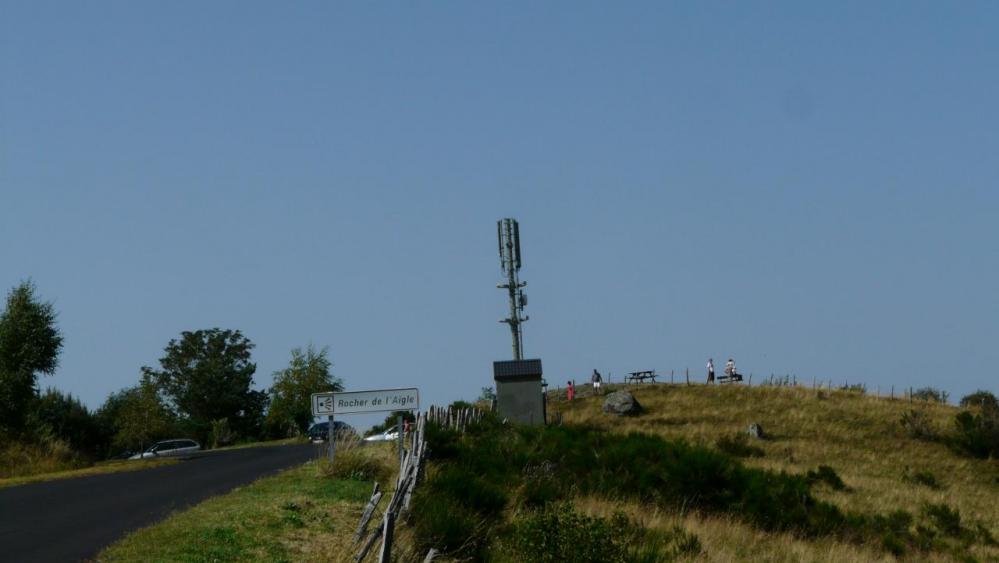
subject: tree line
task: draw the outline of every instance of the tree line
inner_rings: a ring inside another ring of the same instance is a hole
[[[175,437],[195,438],[208,448],[238,442],[290,437],[304,434],[312,420],[310,396],[314,392],[344,389],[341,380],[333,375],[328,348],[293,348],[288,366],[273,373],[273,384],[266,392],[252,388],[257,367],[252,358],[253,342],[238,330],[214,328],[182,332],[166,345],[157,367],[143,366],[136,384],[110,394],[100,407],[91,411],[76,398],[55,389],[39,390],[39,377],[55,374],[64,340],[56,322],[57,315],[52,303],[39,300],[34,284],[27,280],[8,292],[5,309],[0,314],[0,451],[5,444],[61,441],[91,459],[103,459],[125,451],[138,452],[157,440]]]

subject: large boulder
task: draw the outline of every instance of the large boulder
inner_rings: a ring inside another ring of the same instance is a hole
[[[605,413],[617,415],[631,415],[638,414],[641,410],[641,406],[630,392],[623,390],[608,394],[604,400],[603,409]]]

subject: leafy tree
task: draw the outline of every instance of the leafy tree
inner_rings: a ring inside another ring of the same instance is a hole
[[[56,314],[51,303],[43,303],[37,300],[33,283],[28,280],[11,290],[7,297],[6,308],[0,316],[0,433],[15,434],[24,430],[26,419],[37,397],[37,374],[52,375],[58,364],[58,356],[63,344],[63,339],[55,323]]]
[[[270,434],[283,437],[305,432],[313,418],[311,407],[311,397],[312,393],[344,390],[342,380],[333,376],[330,371],[332,364],[328,357],[328,347],[318,351],[310,344],[306,349],[296,348],[291,351],[291,359],[287,368],[273,373],[274,383],[270,390],[270,407],[267,418],[267,425]]]
[[[948,392],[931,387],[925,387],[915,390],[912,394],[912,398],[917,400],[930,401],[942,403],[947,403],[949,396]]]
[[[55,389],[49,388],[38,398],[33,412],[29,415],[30,425],[40,433],[47,434],[67,442],[76,450],[86,452],[89,456],[97,455],[101,449],[102,441],[101,431],[95,416],[76,398]]]
[[[97,416],[105,428],[109,428],[111,433],[110,446],[119,450],[140,451],[155,441],[169,437],[175,428],[175,421],[172,414],[149,377],[144,377],[139,385],[113,393],[99,410]]]
[[[180,340],[172,339],[165,349],[165,354],[160,360],[161,370],[143,366],[143,372],[162,391],[185,425],[205,443],[210,433],[212,421],[225,418],[237,434],[252,437],[259,430],[266,405],[266,394],[251,389],[256,366],[251,360],[251,351],[254,345],[238,331],[215,329],[181,333]]]
[[[999,411],[999,400],[990,392],[982,390],[977,391],[960,399],[960,406],[965,408],[976,407],[986,410],[995,411]]]

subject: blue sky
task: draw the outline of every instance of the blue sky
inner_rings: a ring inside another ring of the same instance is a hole
[[[329,346],[337,375],[352,389],[419,385],[425,404],[475,397],[491,380],[491,362],[510,355],[495,238],[495,220],[515,216],[521,223],[530,320],[525,326],[525,353],[542,358],[549,382],[643,369],[703,371],[705,359],[735,357],[742,371],[866,383],[872,388],[934,385],[958,397],[979,388],[997,391],[994,371],[999,362],[999,251],[996,244],[999,164],[999,5],[992,3],[864,2],[816,3],[333,2],[1,3],[0,8],[0,283],[4,291],[29,277],[57,308],[66,345],[57,375],[42,380],[98,407],[110,392],[136,383],[142,365],[155,365],[166,343],[184,330],[237,327],[256,343],[257,386],[266,387],[297,345]]]

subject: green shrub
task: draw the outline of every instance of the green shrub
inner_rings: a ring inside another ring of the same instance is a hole
[[[329,464],[323,461],[320,466],[322,473],[327,476],[338,479],[385,482],[391,475],[392,469],[385,464],[385,460],[372,455],[372,452],[361,447],[353,446],[344,446],[336,450],[333,463]]]
[[[937,490],[942,488],[942,485],[935,475],[931,471],[926,470],[911,472],[907,468],[903,475],[903,480],[909,482],[925,486],[932,489]]]
[[[950,507],[943,503],[935,504],[929,503],[924,506],[923,511],[924,516],[929,520],[937,531],[946,536],[953,537],[957,537],[961,536],[964,529],[961,524],[961,517],[959,511]]]
[[[941,403],[947,403],[949,396],[948,392],[931,387],[923,387],[912,392],[911,398],[916,400],[931,401]]]
[[[971,408],[976,407],[985,410],[999,411],[999,401],[991,392],[979,390],[962,398],[959,403],[962,408]]]
[[[846,490],[847,488],[845,484],[840,477],[832,467],[825,465],[821,465],[815,470],[809,470],[806,474],[806,478],[809,483],[817,483],[821,482],[826,484],[835,490]]]
[[[956,433],[953,439],[953,444],[956,449],[974,457],[984,458],[999,456],[999,412],[984,410],[978,414],[973,414],[968,411],[963,411],[955,416]]]
[[[627,561],[622,533],[629,526],[626,518],[618,513],[611,521],[579,514],[569,503],[559,503],[531,513],[515,521],[511,544],[517,560],[526,563],[584,563],[595,561],[610,563],[623,563]]]
[[[902,414],[900,424],[910,437],[918,439],[929,440],[937,438],[937,432],[929,416],[925,411],[913,409]]]
[[[840,390],[862,394],[866,394],[867,389],[865,384],[845,384],[839,388]]]
[[[212,448],[218,448],[232,444],[235,438],[228,420],[228,418],[211,419],[211,431],[210,436]]]
[[[742,433],[738,433],[733,436],[724,436],[716,441],[716,447],[721,451],[727,454],[737,457],[762,457],[766,454],[763,449],[749,443],[748,435]]]
[[[434,547],[443,552],[470,558],[476,560],[482,560],[484,549],[489,539],[487,532],[488,526],[484,518],[467,508],[451,497],[435,494],[426,487],[418,487],[413,497],[414,513],[420,516],[413,520],[414,541],[420,552],[425,552]]]
[[[678,526],[666,531],[648,531],[619,512],[610,518],[593,517],[578,513],[570,503],[556,503],[520,516],[515,522],[508,535],[511,557],[516,561],[528,563],[585,563],[596,561],[612,563],[659,563],[699,554],[702,548],[699,539]]]

